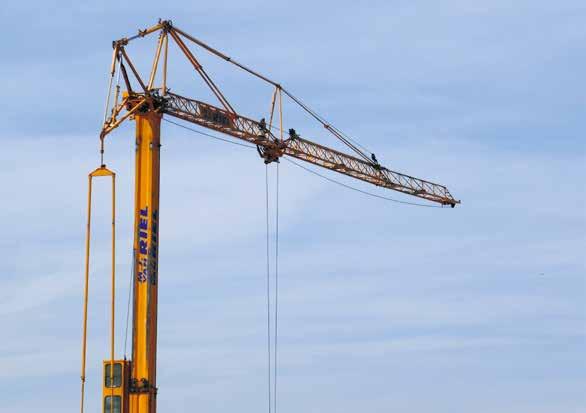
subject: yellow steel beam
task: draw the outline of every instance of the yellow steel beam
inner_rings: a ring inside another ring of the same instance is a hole
[[[133,323],[132,368],[129,391],[130,413],[154,413],[156,408],[156,358],[157,336],[157,300],[158,278],[158,239],[160,156],[160,130],[161,114],[151,110],[145,113],[135,114],[136,130],[135,191],[134,254],[134,300]]]

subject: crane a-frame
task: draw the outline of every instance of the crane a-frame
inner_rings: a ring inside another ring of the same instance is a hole
[[[137,35],[114,41],[107,102],[103,126],[100,134],[102,165],[90,174],[90,206],[91,202],[91,179],[98,176],[111,176],[114,181],[114,173],[107,169],[103,160],[105,137],[127,119],[134,119],[136,128],[135,195],[133,260],[132,351],[130,360],[116,360],[114,354],[114,299],[112,299],[111,359],[104,361],[103,392],[103,413],[154,413],[156,409],[157,382],[156,377],[159,201],[160,154],[160,126],[163,115],[168,115],[228,135],[256,146],[265,163],[278,162],[281,157],[288,156],[376,185],[436,203],[453,207],[459,203],[444,186],[390,170],[379,164],[374,154],[365,154],[352,139],[330,124],[278,83],[256,72],[181,30],[168,21],[159,21],[155,26],[139,31]],[[264,118],[256,120],[241,115],[234,109],[187,45],[193,44],[273,86],[274,88],[268,122]],[[170,92],[167,81],[168,49],[170,39],[174,42],[219,101],[221,107]],[[355,153],[350,155],[300,137],[294,129],[290,129],[287,137],[283,137],[282,94],[297,104]],[[126,46],[132,41],[155,33],[159,34],[152,67],[149,76],[141,76],[126,51]],[[88,212],[87,256],[86,261],[82,364],[82,392],[81,409],[83,413],[87,330],[87,303],[89,255],[89,233],[90,221]],[[279,111],[279,127],[273,125],[276,104]],[[115,76],[122,77],[124,90],[118,84],[112,88]],[[162,82],[155,86],[158,70]],[[114,279],[114,260],[111,267]],[[111,294],[114,298],[114,280]]]

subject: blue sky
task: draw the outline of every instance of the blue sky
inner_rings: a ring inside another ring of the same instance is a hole
[[[380,161],[394,169],[445,184],[464,203],[454,210],[410,207],[366,197],[324,181],[283,161],[281,168],[281,236],[279,412],[385,412],[586,413],[586,282],[585,145],[584,141],[586,6],[582,1],[469,1],[275,2],[254,1],[178,2],[163,6],[158,2],[12,2],[1,7],[3,43],[0,70],[3,86],[0,167],[2,208],[0,316],[0,412],[63,412],[78,408],[86,174],[98,164],[97,145],[113,39],[128,35],[162,17],[277,80],[377,154]],[[215,141],[164,123],[160,250],[159,409],[165,411],[194,409],[209,412],[266,410],[266,331],[264,255],[264,165],[253,151]],[[100,412],[100,361],[107,355],[108,187],[97,186],[96,223],[92,280],[87,412]],[[130,122],[110,135],[106,161],[119,175],[118,353],[122,354],[131,239],[133,126]],[[271,89],[203,55],[201,59],[240,112],[255,119],[266,115]],[[286,104],[285,125],[320,143],[336,145],[319,127]],[[171,87],[196,98],[205,97],[201,83],[176,59]],[[153,51],[147,41],[132,51],[140,58]],[[382,194],[381,190],[353,182],[357,187]]]

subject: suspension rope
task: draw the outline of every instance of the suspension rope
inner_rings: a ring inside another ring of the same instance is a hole
[[[271,397],[271,337],[270,308],[270,237],[269,214],[269,188],[268,167],[268,163],[265,166],[265,179],[266,223],[266,287],[267,309],[267,349],[268,371],[268,412],[271,413],[272,408]]]
[[[298,105],[312,117],[320,123],[336,137],[365,160],[371,163],[371,159],[362,151],[371,152],[355,140],[351,138],[325,120],[324,118],[306,104],[283,87],[278,83],[242,64],[200,40],[175,27],[172,30],[179,33],[189,40],[203,48],[212,54],[232,64],[254,76],[276,87],[284,92],[288,96]]]
[[[284,93],[296,103],[305,111],[320,123],[336,137],[357,154],[370,163],[371,159],[362,151],[373,153],[365,147],[332,125],[324,118],[312,109],[299,98],[294,95],[286,89],[282,89]]]
[[[277,161],[276,166],[276,196],[275,207],[276,211],[275,224],[275,286],[274,290],[275,298],[274,310],[275,314],[274,329],[274,390],[273,394],[274,406],[274,413],[277,413],[277,381],[278,339],[278,309],[279,265],[279,164]]]
[[[442,206],[404,201],[398,199],[387,197],[363,190],[344,183],[324,175],[300,164],[287,157],[283,157],[281,158],[312,174],[340,186],[368,196],[387,201],[400,204],[414,206],[432,208],[444,208]],[[256,150],[255,146],[245,144],[216,136],[163,118],[166,122],[171,123],[182,128],[201,135],[217,140],[247,148]]]
[[[279,260],[279,162],[276,166],[275,218],[275,240],[274,283],[273,287],[274,291],[273,307],[274,315],[273,325],[271,322],[271,294],[273,291],[271,288],[270,238],[271,234],[270,221],[270,201],[269,168],[268,163],[265,167],[265,192],[266,224],[266,286],[267,308],[267,348],[268,370],[268,391],[269,413],[276,413],[277,409],[277,387],[278,365],[278,282]]]
[[[413,206],[433,208],[443,208],[443,206],[434,205],[417,203],[406,201],[404,201],[376,194],[366,191],[360,189],[349,185],[331,178],[319,173],[296,162],[288,158],[283,157],[283,159],[308,172],[324,179],[328,181],[348,189],[373,197],[391,202]]]
[[[198,130],[176,122],[163,118],[164,122],[170,123],[182,128],[199,134],[205,136],[209,137],[213,139],[248,148],[255,149],[256,151],[256,147],[254,146],[234,141],[227,139],[214,135]]]

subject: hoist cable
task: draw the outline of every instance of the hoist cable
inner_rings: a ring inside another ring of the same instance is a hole
[[[167,119],[163,118],[164,121],[173,124],[182,128],[211,138],[214,139],[232,144],[249,148],[254,149],[256,149],[256,147],[251,145],[246,144],[227,139],[207,133],[187,126]]]
[[[271,332],[270,313],[270,237],[269,214],[269,188],[268,167],[268,163],[265,166],[265,179],[266,223],[266,278],[267,316],[267,349],[268,371],[268,412],[271,413],[271,389],[271,337],[270,330]]]
[[[362,194],[383,200],[400,204],[414,206],[432,208],[443,208],[443,206],[434,205],[410,202],[383,196],[357,188],[321,174],[294,161],[288,157],[283,156],[282,159],[283,159],[312,174],[322,178],[332,183],[357,192]],[[216,136],[201,131],[163,118],[163,120],[198,134],[228,143],[252,149],[256,149],[256,147]]]
[[[278,338],[278,309],[279,265],[279,163],[276,163],[276,197],[275,206],[276,210],[275,225],[275,299],[274,310],[275,314],[274,329],[274,389],[273,393],[274,407],[274,413],[277,413],[277,374]]]

